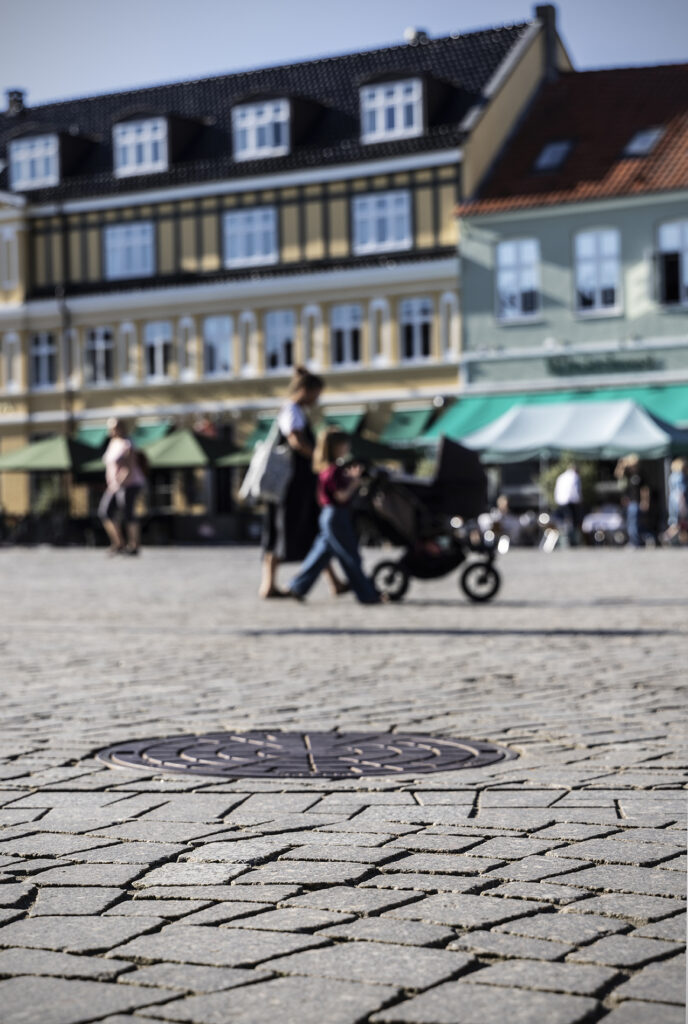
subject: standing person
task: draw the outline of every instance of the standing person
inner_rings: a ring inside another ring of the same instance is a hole
[[[314,467],[318,472],[318,500],[321,507],[319,518],[319,533],[298,574],[290,581],[288,594],[300,600],[306,595],[333,557],[338,559],[358,600],[365,604],[378,604],[381,599],[371,580],[363,571],[353,520],[349,505],[361,484],[362,467],[356,464],[347,466],[341,464],[351,452],[349,436],[335,429],[324,431],[317,444],[314,459]]]
[[[277,586],[277,570],[280,562],[300,562],[305,558],[318,532],[318,506],[316,496],[317,479],[312,467],[315,437],[308,415],[309,410],[316,405],[324,386],[323,379],[302,367],[296,367],[289,387],[289,399],[279,413],[278,424],[282,441],[286,441],[292,450],[293,472],[284,500],[280,503],[268,503],[264,517],[262,542],[263,552],[262,577],[259,596],[264,599],[290,596]],[[333,593],[338,594],[349,590],[328,565],[326,570]]]
[[[575,463],[570,463],[566,469],[556,478],[554,490],[554,499],[556,504],[561,510],[564,517],[567,538],[570,546],[577,546],[579,539],[579,532],[582,520],[582,490],[581,479]]]
[[[135,504],[139,494],[145,484],[145,478],[139,463],[132,443],[127,436],[125,425],[121,419],[112,418],[107,422],[110,440],[103,456],[105,465],[106,489],[99,506],[98,512],[111,543],[110,554],[124,553],[138,555],[140,547],[140,527],[135,515]],[[126,533],[125,537],[119,519],[123,522]]]
[[[630,454],[619,459],[614,471],[615,478],[622,484],[624,491],[622,502],[625,506],[626,518],[626,528],[629,541],[633,547],[638,548],[644,546],[640,528],[640,511],[641,493],[645,485],[640,469],[640,460],[636,454]]]
[[[688,479],[686,475],[686,461],[682,458],[674,458],[671,463],[671,471],[668,478],[668,528],[661,539],[666,543],[680,542],[688,527]]]

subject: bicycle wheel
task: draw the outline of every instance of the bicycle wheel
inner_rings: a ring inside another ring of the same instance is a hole
[[[493,598],[499,589],[501,582],[501,578],[498,572],[491,564],[480,562],[474,562],[466,567],[460,577],[460,585],[466,595],[474,602],[484,602]]]
[[[391,601],[400,601],[408,589],[409,581],[408,571],[398,562],[386,561],[379,564],[375,569],[373,575],[373,582],[379,593],[384,595]]]

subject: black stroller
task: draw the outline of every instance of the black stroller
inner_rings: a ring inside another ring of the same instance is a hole
[[[356,502],[355,511],[359,533],[368,540],[384,540],[405,549],[401,559],[383,561],[374,569],[373,580],[378,590],[394,602],[400,600],[406,592],[411,578],[430,579],[445,576],[467,561],[459,580],[461,588],[472,601],[489,601],[498,591],[502,579],[493,564],[496,554],[494,538],[483,534],[477,524],[477,517],[487,508],[487,478],[477,454],[445,438],[441,442],[435,476],[430,480],[393,476],[382,470],[375,469],[370,472]]]

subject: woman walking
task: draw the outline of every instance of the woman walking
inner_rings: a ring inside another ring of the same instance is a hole
[[[135,504],[138,496],[145,483],[145,478],[141,469],[133,446],[127,435],[125,425],[121,419],[111,418],[108,422],[110,441],[103,455],[107,487],[99,505],[98,514],[109,537],[111,554],[124,553],[135,555],[139,554],[140,538],[140,527],[135,515]],[[124,524],[125,536],[119,520]]]
[[[301,562],[308,553],[318,532],[318,507],[316,497],[317,478],[311,466],[316,439],[307,413],[316,405],[324,386],[323,379],[302,367],[296,367],[289,389],[289,399],[279,413],[278,420],[281,441],[286,441],[292,452],[293,472],[285,497],[280,504],[268,503],[264,517],[262,545],[263,549],[262,577],[259,596],[265,599],[290,596],[277,586],[277,570],[280,562]],[[338,594],[348,590],[328,565],[327,571],[333,593]]]
[[[351,451],[349,436],[337,430],[329,430],[322,435],[316,448],[314,465],[318,473],[318,498],[321,509],[319,517],[319,533],[300,571],[290,582],[288,594],[299,600],[303,599],[333,557],[338,559],[358,600],[365,604],[378,604],[382,600],[372,581],[363,571],[350,504],[361,484],[362,466],[344,464]]]

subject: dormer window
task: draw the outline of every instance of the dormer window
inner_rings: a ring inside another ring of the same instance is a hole
[[[168,140],[167,119],[163,117],[122,122],[114,126],[113,133],[114,161],[115,174],[119,177],[159,172],[168,170]]]
[[[423,133],[423,94],[422,83],[420,78],[400,81],[381,83],[364,87],[360,94],[361,116],[361,142],[368,143],[417,136]]]
[[[653,127],[636,132],[624,148],[623,155],[627,157],[637,157],[649,155],[664,133],[664,127]]]
[[[13,140],[9,145],[10,181],[13,190],[26,190],[53,186],[59,184],[59,140],[57,134],[51,134]]]
[[[533,170],[541,172],[556,170],[561,167],[568,155],[572,147],[572,142],[569,140],[559,140],[553,142],[547,143],[540,152],[534,164]]]
[[[289,152],[290,107],[288,99],[237,106],[232,113],[234,159],[238,161],[284,155]]]

